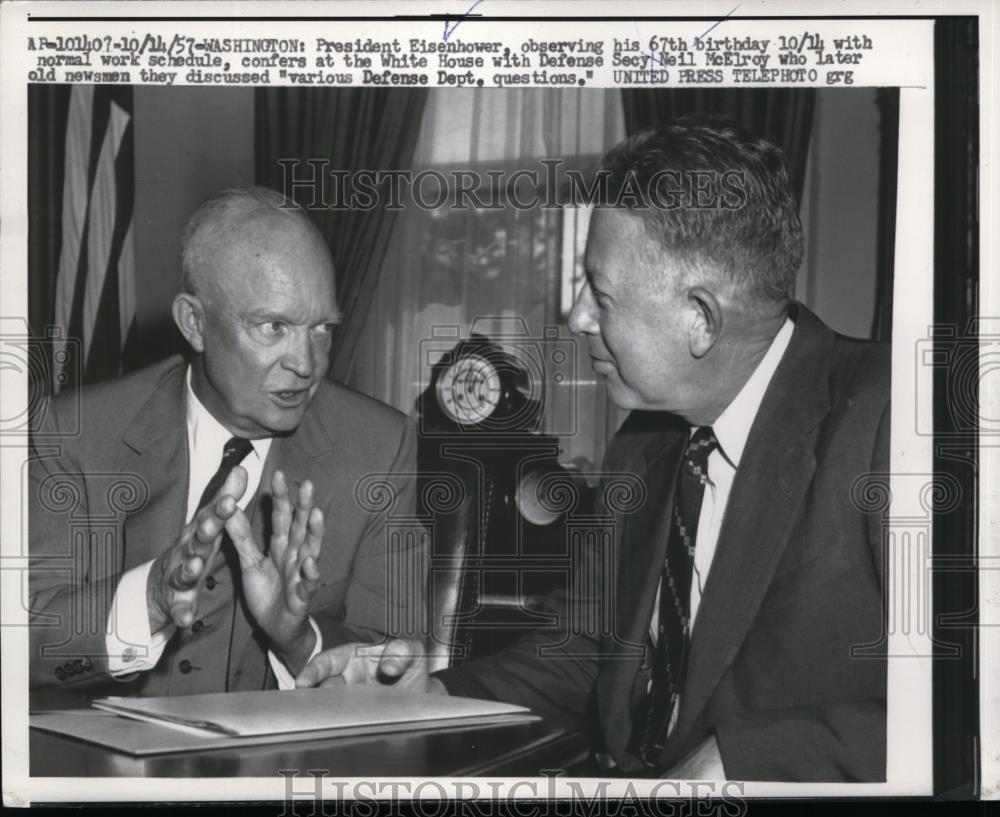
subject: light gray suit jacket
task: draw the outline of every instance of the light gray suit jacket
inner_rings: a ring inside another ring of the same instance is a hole
[[[158,556],[172,545],[185,522],[188,470],[184,396],[186,364],[176,357],[130,375],[53,400],[33,441],[29,471],[29,566],[30,676],[32,688],[58,684],[97,694],[166,695],[267,687],[275,684],[266,657],[268,644],[251,620],[242,599],[238,561],[229,542],[200,594],[199,625],[175,632],[155,669],[121,680],[108,676],[104,633],[121,573]],[[327,647],[350,641],[377,641],[385,634],[424,633],[424,541],[412,520],[415,503],[415,433],[411,422],[390,407],[331,382],[323,382],[297,431],[273,440],[257,494],[246,509],[259,544],[267,546],[271,474],[280,467],[292,481],[310,478],[316,487],[316,504],[324,511],[326,531],[320,562],[322,581],[311,607]]]

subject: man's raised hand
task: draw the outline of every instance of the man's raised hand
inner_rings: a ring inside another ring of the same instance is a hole
[[[171,623],[179,627],[189,627],[197,617],[198,598],[203,580],[209,572],[221,545],[222,533],[227,522],[238,511],[237,503],[247,488],[247,474],[242,467],[234,467],[212,501],[198,510],[194,517],[182,530],[174,545],[154,561],[147,580],[147,608],[151,632],[156,632]]]
[[[270,545],[266,554],[254,537],[249,521],[244,513],[238,510],[227,520],[226,527],[239,555],[243,590],[248,607],[255,621],[269,638],[271,648],[294,674],[306,664],[315,644],[315,636],[308,621],[310,599],[318,586],[320,575],[318,564],[324,532],[323,512],[314,506],[313,484],[306,479],[300,486],[293,504],[285,475],[276,469],[271,483],[273,503]]]

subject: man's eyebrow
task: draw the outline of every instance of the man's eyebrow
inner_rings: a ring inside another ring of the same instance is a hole
[[[247,313],[246,318],[253,320],[281,320],[287,322],[291,322],[288,316],[282,313],[271,310],[261,309],[259,310],[253,310]]]

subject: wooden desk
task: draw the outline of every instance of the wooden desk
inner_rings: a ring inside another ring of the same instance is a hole
[[[282,770],[294,770],[304,778],[309,769],[325,770],[333,777],[444,776],[539,776],[542,769],[568,769],[587,758],[586,746],[582,737],[538,722],[498,726],[419,731],[358,737],[292,741],[286,743],[230,749],[220,749],[137,757],[73,738],[33,729],[29,730],[30,775],[41,777],[274,777]]]

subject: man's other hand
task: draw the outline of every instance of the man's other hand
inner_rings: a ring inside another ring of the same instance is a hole
[[[190,627],[197,615],[199,591],[221,546],[222,534],[226,523],[237,511],[237,503],[247,488],[247,473],[239,466],[233,468],[213,500],[199,510],[191,521],[182,530],[174,545],[155,560],[147,581],[147,608],[151,632],[156,633],[171,622],[179,627]]]
[[[381,644],[350,643],[326,650],[316,655],[296,678],[296,688],[303,688],[317,686],[376,684],[413,692],[423,692],[435,694],[448,694],[443,684],[428,674],[426,650],[421,642],[411,639],[394,639]]]

